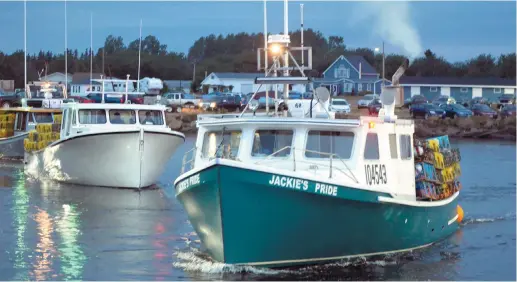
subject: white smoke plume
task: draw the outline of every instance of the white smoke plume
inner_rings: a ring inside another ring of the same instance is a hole
[[[366,1],[357,3],[357,8],[353,13],[354,16],[350,19],[352,24],[371,24],[373,33],[392,45],[399,47],[404,51],[411,61],[422,54],[422,48],[418,31],[412,26],[410,18],[410,3],[403,1]]]

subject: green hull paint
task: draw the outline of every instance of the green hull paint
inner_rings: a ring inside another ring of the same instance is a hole
[[[253,264],[273,267],[326,262],[344,257],[395,251],[421,247],[445,238],[458,229],[457,221],[448,226],[448,221],[456,215],[456,200],[444,206],[436,207],[416,207],[378,202],[377,197],[386,195],[379,193],[343,187],[328,188],[325,195],[316,192],[316,182],[307,181],[306,191],[302,180],[296,189],[296,181],[280,181],[275,184],[291,185],[291,187],[283,187],[271,185],[272,174],[221,165],[214,165],[193,176],[199,175],[199,181],[185,180],[176,185],[179,201],[185,206],[189,219],[210,256],[218,261],[231,264]]]

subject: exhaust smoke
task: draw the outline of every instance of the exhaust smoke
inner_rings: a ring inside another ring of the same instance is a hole
[[[410,3],[403,1],[392,2],[378,1],[359,2],[351,20],[351,24],[373,24],[373,33],[393,45],[402,48],[411,61],[422,53],[422,49],[420,39],[418,32],[412,25],[410,19]]]

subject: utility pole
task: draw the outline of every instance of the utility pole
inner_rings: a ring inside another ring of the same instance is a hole
[[[384,39],[382,42],[382,85],[384,88],[384,82],[385,84],[384,80],[386,79],[385,76],[385,65],[384,48]]]

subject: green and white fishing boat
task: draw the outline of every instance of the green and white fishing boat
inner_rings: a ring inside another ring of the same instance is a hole
[[[284,48],[289,44],[289,35],[272,35],[268,37],[269,50],[282,52],[280,56],[273,55],[273,66],[265,71],[274,75],[256,79],[256,84],[283,84],[286,111],[278,112],[276,102],[274,113],[256,114],[257,103],[249,102],[250,113],[212,115],[200,115],[197,122],[198,134],[195,147],[185,155],[181,174],[175,181],[176,197],[183,205],[204,249],[215,261],[231,264],[276,267],[321,263],[348,258],[403,252],[428,246],[450,235],[458,229],[464,213],[457,204],[459,193],[454,177],[442,177],[438,167],[443,168],[443,176],[455,166],[459,169],[458,160],[453,158],[446,138],[442,137],[418,143],[413,139],[414,121],[400,119],[393,113],[399,91],[398,80],[407,66],[402,66],[393,77],[393,85],[384,87],[381,97],[383,107],[377,117],[362,117],[358,119],[336,119],[334,113],[327,111],[330,95],[326,88],[316,88],[312,100],[287,100],[288,84],[312,83],[309,78],[288,76],[290,70],[286,58],[293,60],[302,75],[308,67],[298,65],[290,53],[295,47]],[[433,167],[435,155],[446,156],[447,169],[442,162]],[[275,76],[276,71],[283,71],[285,76]],[[280,57],[284,58],[284,66],[280,67]],[[301,49],[310,51],[310,47],[296,47]]]

